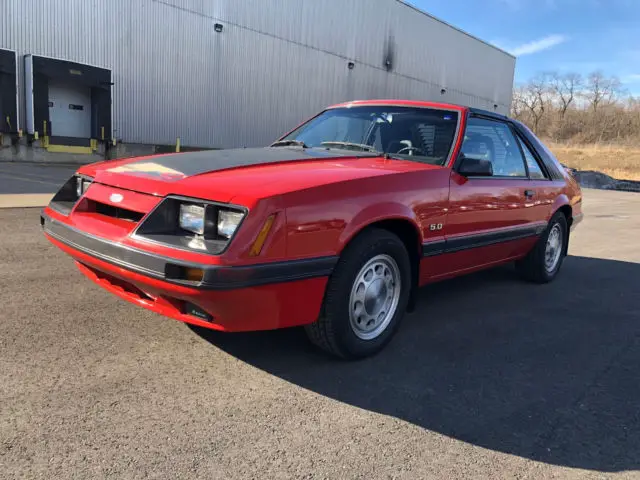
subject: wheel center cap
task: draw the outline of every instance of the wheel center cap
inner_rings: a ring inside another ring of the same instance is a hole
[[[365,299],[364,306],[367,313],[373,316],[377,315],[383,307],[387,294],[387,287],[385,283],[382,279],[375,279],[368,287],[365,293]]]

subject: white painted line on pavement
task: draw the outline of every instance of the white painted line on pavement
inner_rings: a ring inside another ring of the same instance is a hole
[[[38,180],[30,178],[23,177],[16,175],[7,174],[3,173],[3,176],[17,180],[31,182],[49,185],[59,186],[59,182],[55,182]]]
[[[37,180],[49,181],[50,180],[55,180],[50,173],[46,172],[35,172],[15,171],[5,170],[0,167],[0,177],[5,176],[16,176],[28,178],[33,178]],[[60,175],[60,180],[63,182],[67,180],[72,174],[66,175]]]

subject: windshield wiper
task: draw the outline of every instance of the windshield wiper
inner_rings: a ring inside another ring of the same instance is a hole
[[[326,146],[331,146],[331,145],[339,147],[353,148],[357,148],[361,150],[375,153],[379,153],[373,146],[369,145],[349,142],[333,141],[327,141],[320,144]]]
[[[286,140],[282,140],[274,142],[271,146],[271,147],[292,146],[299,146],[303,148],[308,148],[308,146],[302,141],[290,139]]]

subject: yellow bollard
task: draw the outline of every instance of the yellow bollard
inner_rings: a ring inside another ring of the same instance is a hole
[[[47,121],[43,121],[43,147],[48,148],[49,144],[49,140],[47,128]]]
[[[176,152],[179,153],[180,151],[180,137],[177,137],[176,144]]]

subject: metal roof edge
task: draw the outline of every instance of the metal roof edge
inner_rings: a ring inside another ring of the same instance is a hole
[[[436,21],[457,31],[471,38],[497,50],[516,60],[518,58],[509,52],[486,41],[447,22],[411,4],[406,0],[395,0],[396,2],[401,4]]]

